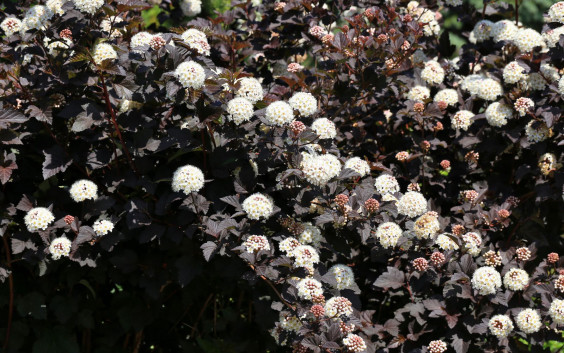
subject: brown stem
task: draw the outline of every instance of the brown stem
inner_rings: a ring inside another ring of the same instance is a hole
[[[277,295],[278,297],[283,303],[285,305],[291,309],[296,311],[296,307],[287,302],[281,295],[274,285],[269,279],[262,275],[259,275],[261,279],[265,281],[274,291]],[[253,270],[254,271],[256,272],[256,270],[254,266],[253,265],[249,265]]]
[[[143,335],[143,329],[140,330],[140,331],[136,333],[135,337],[133,353],[138,353],[141,346]]]
[[[517,27],[519,23],[519,0],[515,0],[515,23]]]
[[[8,314],[5,339],[3,346],[3,351],[7,351],[8,346],[10,338],[10,335],[13,317],[14,299],[14,294],[13,273],[11,269],[11,255],[9,246],[7,238],[8,238],[8,233],[5,233],[3,237],[2,237],[6,255],[7,265],[8,270],[10,270],[10,273],[8,277],[9,291],[9,303]]]

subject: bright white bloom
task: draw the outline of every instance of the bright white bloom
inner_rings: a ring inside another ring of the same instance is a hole
[[[350,333],[343,339],[343,344],[346,346],[348,351],[355,353],[359,353],[365,351],[366,351],[367,347],[365,342],[363,338],[358,335]]]
[[[302,224],[304,230],[300,234],[298,239],[300,243],[305,244],[311,244],[318,247],[323,238],[321,234],[321,230],[310,222],[306,222]]]
[[[431,85],[438,85],[443,82],[445,75],[445,71],[437,61],[432,60],[425,63],[425,67],[421,72],[421,78],[427,83]]]
[[[85,179],[81,179],[83,180],[76,181],[71,187],[69,191],[72,199],[76,202],[81,202],[87,200],[95,200],[97,197],[98,188],[96,184],[91,181]]]
[[[345,168],[352,169],[363,177],[366,175],[370,173],[370,167],[368,163],[364,160],[359,157],[352,157],[345,162]]]
[[[551,303],[551,305],[549,311],[549,313],[552,318],[552,319],[556,325],[564,325],[564,300],[556,299]]]
[[[261,218],[268,218],[272,214],[274,209],[274,205],[272,199],[269,197],[260,193],[254,193],[248,197],[243,201],[242,206],[243,210],[247,213],[249,219],[253,220],[257,220]]]
[[[514,327],[512,322],[509,316],[505,315],[495,315],[489,320],[488,327],[491,333],[499,338],[505,338],[510,334]]]
[[[246,252],[251,253],[257,252],[261,250],[266,250],[266,251],[270,250],[270,245],[267,238],[265,236],[255,235],[250,235],[243,244],[245,248]]]
[[[307,278],[299,281],[296,287],[298,290],[298,296],[305,300],[311,300],[315,297],[323,294],[322,284],[318,280],[311,278]]]
[[[105,0],[73,0],[73,2],[76,8],[80,11],[85,12],[92,15],[93,14],[104,5]]]
[[[462,240],[464,241],[464,247],[467,251],[467,252],[473,256],[477,256],[481,253],[482,236],[475,232],[468,232],[462,236]]]
[[[330,154],[326,154],[319,156],[312,156],[306,153],[301,155],[306,156],[302,161],[301,168],[306,179],[312,184],[318,186],[324,186],[330,180],[339,174],[341,170],[341,165],[337,157]]]
[[[498,81],[491,79],[487,78],[480,81],[478,90],[477,94],[479,98],[489,101],[495,101],[499,96],[503,95],[503,88]]]
[[[302,245],[298,240],[292,237],[288,237],[283,240],[279,243],[279,247],[280,251],[284,252],[287,256],[292,257],[294,257],[293,252],[298,246]]]
[[[29,232],[34,232],[38,230],[45,230],[50,223],[54,221],[54,217],[52,213],[49,209],[42,207],[36,207],[29,210],[24,218],[24,221]]]
[[[335,125],[333,122],[326,118],[318,118],[312,123],[311,128],[317,135],[319,135],[320,139],[331,139],[336,137],[337,133]]]
[[[380,245],[384,248],[388,248],[396,246],[398,239],[402,236],[402,231],[400,227],[396,223],[392,222],[386,222],[379,225],[376,231],[375,237],[379,240]]]
[[[529,275],[524,270],[513,268],[508,271],[504,276],[503,281],[505,287],[511,290],[515,291],[519,291],[524,289],[528,285],[529,279]]]
[[[376,178],[375,183],[376,191],[381,195],[389,194],[393,194],[399,192],[400,188],[396,178],[391,175],[387,174],[383,174]]]
[[[494,294],[497,290],[502,285],[501,276],[499,272],[494,268],[490,266],[485,266],[477,269],[474,273],[471,282],[472,286],[479,294],[483,295]]]
[[[350,317],[353,313],[352,304],[347,298],[338,296],[337,297],[333,297],[326,302],[325,307],[325,315],[330,318],[338,318],[342,316]]]
[[[524,90],[544,90],[546,86],[546,80],[542,77],[540,73],[536,72],[534,72],[529,74],[526,80],[521,82],[523,85]]]
[[[56,56],[62,53],[63,57],[66,57],[68,53],[66,52],[70,47],[72,45],[72,41],[70,39],[66,38],[62,40],[55,40],[50,42],[46,37],[44,40],[44,44],[47,48],[48,52],[51,56]]]
[[[308,117],[311,116],[317,112],[317,101],[314,96],[310,93],[306,92],[297,92],[289,99],[289,103],[293,109],[298,110],[299,114],[304,117]]]
[[[503,103],[495,102],[490,104],[487,108],[485,112],[485,116],[487,120],[490,125],[495,127],[499,127],[503,126],[507,124],[507,119],[511,118],[513,114],[513,110],[510,106]]]
[[[240,86],[236,93],[237,96],[245,98],[252,102],[253,104],[263,99],[263,91],[262,87],[260,83],[257,79],[248,77],[243,77],[239,82]]]
[[[534,30],[530,28],[524,28],[518,30],[514,37],[513,41],[514,43],[522,53],[530,52],[536,47],[545,47],[546,45],[541,34]]]
[[[22,25],[22,21],[15,17],[6,17],[0,24],[0,28],[5,32],[6,36],[10,36],[17,32],[21,29]]]
[[[473,75],[466,76],[462,82],[460,83],[461,89],[467,91],[472,95],[473,95],[477,96],[480,90],[481,84],[482,81],[485,80],[485,77],[481,75],[475,74],[471,74]]]
[[[320,39],[324,36],[328,34],[327,30],[324,28],[318,25],[313,25],[315,26],[310,27],[309,32],[311,35]]]
[[[466,131],[472,123],[472,119],[475,115],[471,112],[467,110],[461,110],[452,116],[451,121],[452,126],[456,129],[458,129]]]
[[[530,98],[522,97],[520,98],[519,98],[515,101],[514,106],[515,110],[520,114],[518,115],[522,117],[526,115],[526,113],[534,108],[534,102]]]
[[[204,68],[199,64],[193,61],[185,61],[178,66],[175,71],[175,75],[181,83],[183,87],[188,88],[200,89],[204,84],[206,77]]]
[[[478,22],[477,22],[472,32],[474,38],[476,43],[482,42],[487,40],[491,38],[492,34],[492,29],[494,25],[494,23],[488,20],[482,20]]]
[[[422,102],[430,98],[430,91],[427,87],[421,86],[415,86],[408,92],[407,97],[407,99],[412,100],[418,102]]]
[[[58,260],[61,256],[69,256],[71,249],[72,243],[70,240],[63,236],[64,237],[55,238],[51,243],[49,247],[49,251],[51,254],[54,260]]]
[[[154,38],[152,34],[148,32],[143,31],[136,34],[131,37],[130,46],[133,52],[140,53],[144,53],[145,51],[141,48],[139,47],[149,46],[152,38]]]
[[[287,103],[283,101],[275,101],[269,105],[266,109],[265,114],[265,118],[269,125],[279,126],[283,126],[288,124],[294,120],[294,115],[292,107]]]
[[[280,327],[285,330],[296,332],[298,332],[302,326],[302,324],[299,319],[295,316],[291,315],[290,314],[281,312],[279,317]]]
[[[331,267],[328,272],[332,274],[335,277],[336,283],[334,286],[336,289],[341,290],[351,288],[355,283],[353,270],[349,267],[342,264],[338,264]]]
[[[549,19],[553,22],[558,22],[564,24],[564,2],[561,1],[554,4],[550,7],[548,11],[548,15]]]
[[[532,120],[526,125],[525,131],[528,141],[532,143],[536,143],[541,142],[549,138],[553,135],[552,129],[548,128],[546,124],[543,122]]]
[[[184,194],[188,195],[193,192],[197,192],[204,187],[204,175],[202,171],[197,167],[190,165],[186,165],[179,168],[174,172],[172,180],[172,190],[176,192],[182,191]]]
[[[181,37],[187,44],[190,48],[195,50],[198,53],[202,55],[209,56],[211,48],[206,37],[205,33],[194,28],[191,28],[182,33]]]
[[[316,250],[312,247],[308,245],[301,245],[296,247],[292,253],[294,260],[294,267],[300,267],[311,268],[315,264],[319,262],[319,255]]]
[[[525,309],[518,314],[516,318],[516,323],[519,329],[523,332],[527,334],[534,333],[539,331],[542,325],[540,315],[536,310],[532,309]]]
[[[201,9],[202,1],[200,0],[180,0],[180,7],[185,16],[191,17],[195,16],[201,13],[202,7]]]
[[[46,6],[53,14],[62,15],[66,12],[62,9],[62,5],[68,0],[49,0],[46,2]]]
[[[33,29],[41,30],[45,28],[47,21],[52,18],[53,14],[46,6],[40,5],[35,5],[28,9],[25,15],[20,29],[26,31]]]
[[[451,250],[455,250],[459,249],[459,247],[457,243],[444,233],[439,235],[438,235],[436,239],[435,240],[435,244],[439,246],[442,250],[446,251]]]
[[[557,68],[552,65],[548,63],[544,62],[545,63],[542,63],[540,67],[540,71],[545,78],[549,81],[551,82],[555,82],[560,80],[560,75]]]
[[[120,30],[115,28],[112,29],[112,24],[115,25],[115,24],[123,22],[122,18],[118,16],[112,16],[110,17],[105,19],[101,22],[100,27],[102,31],[109,33],[111,29],[112,30],[111,34],[110,33],[110,38],[116,38],[122,36],[122,34]]]
[[[564,34],[564,26],[559,27],[554,29],[550,29],[542,33],[543,40],[544,40],[549,48],[553,48],[557,46],[559,44],[560,36],[560,35]]]
[[[114,225],[111,221],[104,219],[100,220],[97,220],[93,225],[93,229],[95,232],[97,236],[101,236],[105,235],[109,233],[114,230]]]
[[[235,124],[239,125],[244,122],[250,120],[254,113],[253,104],[245,98],[237,97],[228,102],[227,107],[227,112],[229,115],[229,119],[235,123]]]
[[[518,30],[517,26],[514,23],[514,21],[508,20],[500,20],[493,25],[490,33],[493,38],[494,42],[507,41],[512,41],[515,34]]]
[[[424,196],[420,193],[415,191],[409,191],[402,196],[397,204],[396,204],[399,214],[405,215],[409,217],[416,217],[421,215],[427,212],[427,201]]]
[[[439,102],[443,101],[443,102],[447,103],[448,106],[452,106],[457,104],[458,102],[458,94],[456,90],[452,89],[445,89],[438,91],[434,98],[434,102],[438,103]]]
[[[503,78],[506,84],[514,84],[526,78],[525,68],[516,61],[513,61],[506,65],[503,71]]]
[[[417,238],[422,239],[428,239],[432,237],[437,234],[440,229],[440,225],[436,212],[428,212],[420,217],[414,222],[413,230]]]
[[[104,43],[98,43],[94,49],[93,54],[93,58],[94,62],[98,65],[100,65],[106,60],[110,60],[117,59],[118,55],[114,48],[110,44]]]

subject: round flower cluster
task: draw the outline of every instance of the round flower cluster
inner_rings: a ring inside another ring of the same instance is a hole
[[[518,314],[516,318],[516,323],[520,330],[525,333],[529,334],[530,333],[534,333],[540,330],[541,326],[542,326],[541,319],[539,314],[536,310],[532,309],[525,309]]]
[[[406,151],[401,151],[397,153],[395,157],[396,159],[397,160],[401,162],[406,161],[409,157],[409,153]]]
[[[285,330],[296,332],[297,332],[301,329],[302,325],[301,321],[295,316],[291,315],[290,314],[281,312],[279,318],[281,328]]]
[[[194,28],[190,28],[182,33],[181,36],[184,41],[191,49],[195,50],[198,54],[208,56],[210,55],[210,50],[211,48],[208,42],[207,37],[203,32],[198,30]]]
[[[516,249],[516,255],[519,261],[528,261],[531,257],[531,252],[528,248],[524,247],[523,247]]]
[[[93,229],[97,236],[102,236],[107,234],[113,230],[114,229],[114,225],[111,221],[107,220],[103,219],[105,220],[97,220],[93,225]]]
[[[350,288],[354,285],[355,281],[353,272],[351,268],[342,264],[338,264],[331,267],[328,272],[330,273],[335,277],[336,283],[334,287],[339,290]]]
[[[24,221],[29,232],[33,232],[39,230],[45,230],[50,223],[54,221],[54,216],[52,212],[48,209],[43,207],[36,207],[29,210],[24,218]]]
[[[133,52],[138,53],[144,53],[144,49],[139,47],[149,46],[153,35],[148,32],[144,31],[142,31],[132,36],[130,42],[130,48],[131,48]]]
[[[350,333],[343,339],[343,343],[350,352],[358,353],[366,350],[367,346],[363,338],[355,334]]]
[[[100,26],[101,30],[105,32],[110,33],[111,30],[110,38],[116,38],[122,36],[122,34],[120,30],[114,28],[112,31],[112,25],[113,24],[115,24],[123,22],[122,18],[118,16],[112,16],[110,17],[105,19],[101,22]]]
[[[500,266],[502,263],[502,259],[499,253],[499,251],[497,252],[492,250],[488,250],[483,256],[485,260],[485,264],[488,266]]]
[[[284,252],[287,256],[292,257],[294,257],[293,252],[297,247],[301,245],[301,243],[296,239],[292,237],[288,237],[283,240],[279,243],[279,247],[280,251]]]
[[[479,43],[487,40],[491,38],[491,33],[494,23],[488,20],[481,20],[476,23],[470,37],[470,41],[475,43]]]
[[[455,250],[459,249],[459,248],[458,244],[445,233],[438,235],[436,239],[435,240],[435,244],[440,248],[445,251],[450,250]]]
[[[552,252],[547,255],[547,262],[553,264],[557,263],[559,260],[559,254]]]
[[[337,318],[341,316],[345,316],[348,317],[352,315],[353,311],[352,304],[347,298],[338,296],[332,298],[327,301],[324,307],[325,311],[325,315],[330,318]]]
[[[309,34],[310,34],[315,37],[320,39],[321,38],[327,34],[328,34],[327,30],[326,30],[322,27],[318,25],[317,25],[310,27],[309,32]]]
[[[437,85],[441,84],[444,80],[445,75],[445,71],[437,61],[432,60],[425,63],[425,67],[421,72],[421,78],[428,84],[433,85]]]
[[[560,80],[560,75],[558,69],[552,65],[548,63],[542,63],[540,67],[540,71],[545,78],[549,81],[552,82],[556,82]]]
[[[110,44],[104,43],[100,43],[95,46],[95,47],[93,51],[93,58],[94,62],[98,65],[100,65],[106,60],[110,60],[117,59],[118,55],[114,48]]]
[[[542,77],[540,73],[536,72],[529,74],[527,80],[522,82],[523,88],[526,90],[543,90],[546,86],[546,80]]]
[[[269,125],[283,126],[292,122],[294,118],[293,108],[287,103],[283,101],[275,101],[269,105],[266,109],[265,114],[265,118]]]
[[[244,122],[250,120],[254,113],[253,106],[251,102],[245,98],[240,97],[236,97],[228,102],[226,111],[229,115],[230,120],[234,122],[235,124],[239,125]]]
[[[400,191],[399,185],[395,177],[391,175],[387,174],[381,174],[375,181],[375,186],[378,193],[382,195],[396,193]]]
[[[317,247],[323,239],[320,229],[312,224],[311,222],[306,222],[302,224],[303,230],[299,236],[299,242],[303,244],[312,244]]]
[[[304,117],[308,117],[311,116],[317,112],[317,101],[313,95],[307,92],[297,92],[289,99],[289,103],[293,109],[298,110],[299,114]]]
[[[237,97],[242,97],[247,99],[254,104],[259,101],[263,99],[263,91],[262,87],[260,83],[256,78],[245,77],[239,80],[239,87],[236,93]]]
[[[525,116],[527,112],[533,108],[534,108],[534,101],[529,98],[521,97],[516,100],[514,104],[514,107],[521,117]]]
[[[190,165],[186,165],[179,168],[174,172],[172,180],[172,190],[176,192],[182,191],[184,194],[188,195],[193,192],[197,192],[203,188],[204,184],[204,175],[202,171],[197,167]]]
[[[69,256],[71,250],[72,244],[70,240],[63,236],[64,237],[59,237],[54,239],[51,243],[49,247],[49,251],[51,254],[54,260],[58,260],[61,256]]]
[[[105,1],[106,0],[73,0],[73,2],[75,6],[78,10],[92,15],[93,14],[104,5]]]
[[[304,68],[305,67],[298,63],[296,63],[295,62],[287,65],[287,71],[291,73],[296,73],[302,71]]]
[[[409,191],[402,196],[399,201],[396,205],[399,214],[405,215],[409,217],[416,217],[421,215],[427,212],[427,201],[424,196],[420,193],[415,191]]]
[[[472,123],[472,119],[475,115],[471,112],[467,110],[461,110],[452,116],[451,121],[452,126],[456,129],[460,129],[466,131]]]
[[[564,325],[564,300],[556,299],[551,303],[551,305],[549,311],[549,313],[552,318],[552,319],[556,325]]]
[[[499,272],[495,270],[495,268],[489,266],[485,266],[477,269],[474,273],[472,277],[471,283],[474,289],[477,290],[479,294],[483,295],[494,294],[497,290],[502,285],[501,276]]]
[[[442,264],[446,261],[446,259],[445,255],[438,251],[436,251],[432,253],[430,257],[431,262],[434,266],[438,266]]]
[[[505,315],[495,315],[489,320],[488,327],[492,334],[500,338],[505,338],[510,334],[514,327],[512,321],[509,316]]]
[[[508,271],[505,275],[503,281],[505,287],[511,290],[516,291],[522,290],[528,285],[529,279],[529,275],[525,271],[521,269],[513,268]]]
[[[506,41],[511,42],[514,36],[518,29],[514,22],[510,20],[501,20],[493,24],[490,34],[495,42]]]
[[[12,17],[7,17],[0,23],[0,27],[5,33],[7,37],[8,37],[16,33],[21,30],[22,22],[18,18]]]
[[[270,245],[267,238],[265,236],[255,235],[251,235],[244,241],[243,245],[245,248],[246,252],[251,253],[257,252],[261,250],[266,250],[266,251],[270,250]]]
[[[449,106],[453,106],[457,104],[458,102],[458,94],[456,90],[452,89],[445,89],[438,91],[434,98],[434,103],[444,102]]]
[[[63,54],[63,58],[67,56],[66,50],[69,49],[72,44],[72,40],[66,38],[62,41],[60,40],[56,40],[49,42],[48,38],[44,38],[44,44],[46,47],[48,51],[51,56],[56,56],[60,54]]]
[[[468,253],[474,256],[478,256],[480,252],[480,247],[482,243],[482,238],[478,233],[472,232],[468,232],[462,236],[462,238],[464,242],[464,246]]]
[[[554,170],[560,167],[560,164],[556,163],[556,155],[555,155],[551,153],[546,153],[541,156],[539,160],[538,165],[543,175],[547,175],[549,174]]]
[[[413,230],[417,238],[422,239],[428,239],[432,237],[437,234],[440,229],[439,221],[436,212],[428,212],[418,218],[414,223]]]
[[[549,29],[546,31],[542,33],[542,37],[546,44],[549,48],[553,48],[557,46],[559,43],[560,35],[564,34],[564,26],[563,26],[553,29]]]
[[[539,122],[532,119],[527,125],[525,129],[525,133],[529,142],[534,143],[541,142],[551,137],[553,133],[552,129],[548,128],[544,122]]]
[[[507,124],[507,119],[511,118],[513,114],[511,107],[503,103],[495,102],[490,104],[487,108],[485,112],[485,116],[487,120],[490,125],[495,127],[499,127],[503,126]]]
[[[41,5],[35,5],[27,10],[22,22],[20,30],[22,31],[26,31],[34,29],[41,30],[45,28],[48,21],[52,18],[53,14],[50,9],[45,6]]]
[[[402,233],[400,226],[393,222],[386,222],[379,225],[376,231],[375,235],[378,240],[380,244],[383,248],[388,248],[396,246],[398,239],[401,237]]]
[[[480,90],[481,82],[486,78],[481,75],[475,74],[471,74],[473,75],[466,76],[462,81],[460,84],[461,89],[467,91],[472,95],[478,95],[478,94]]]
[[[326,118],[319,118],[312,123],[311,128],[317,135],[319,135],[320,139],[331,139],[336,137],[337,133],[335,125],[333,122]]]
[[[513,42],[518,48],[522,53],[527,53],[532,51],[536,47],[545,47],[546,45],[543,39],[542,35],[533,29],[529,28],[523,28],[518,30],[516,34],[514,35]]]
[[[74,182],[69,191],[71,197],[75,202],[79,202],[87,200],[93,200],[97,198],[97,194],[98,188],[96,184],[88,180],[85,179]]]
[[[299,245],[293,250],[292,254],[294,258],[294,266],[297,267],[311,268],[315,264],[319,262],[319,255],[316,250],[312,247],[308,245]]]
[[[181,0],[180,3],[180,7],[185,16],[192,17],[197,15],[201,13],[202,7],[201,8],[202,2],[203,1],[199,0]]]
[[[254,220],[258,220],[261,218],[269,218],[273,211],[274,207],[273,200],[269,197],[260,193],[254,193],[248,197],[243,201],[242,206],[243,210],[247,213],[249,219]]]
[[[185,61],[178,66],[175,71],[175,75],[181,83],[183,87],[187,88],[191,88],[198,89],[202,87],[205,81],[206,77],[204,69],[201,65],[193,61]]]
[[[415,270],[421,272],[423,272],[427,270],[428,268],[428,262],[425,258],[421,257],[414,259],[412,263]]]
[[[407,99],[412,100],[418,102],[422,102],[430,98],[430,91],[427,87],[421,86],[415,86],[408,92],[407,97]]]
[[[380,206],[378,201],[377,200],[373,198],[370,198],[365,201],[364,206],[365,210],[369,213],[374,213],[378,211],[379,207]]]
[[[525,68],[516,61],[513,61],[507,64],[503,70],[503,78],[506,84],[514,84],[526,78],[527,76],[525,72]]]
[[[307,278],[299,281],[296,287],[298,291],[298,296],[305,300],[312,300],[313,297],[323,295],[322,284],[318,280],[311,278]]]
[[[440,340],[433,340],[435,341],[431,341],[428,346],[427,349],[429,353],[444,353],[447,349],[447,345],[444,341]]]
[[[503,88],[501,84],[497,81],[489,78],[485,78],[477,82],[478,88],[477,96],[482,99],[489,101],[495,101],[499,96],[503,95]]]
[[[292,133],[294,136],[294,138],[296,138],[302,133],[306,130],[306,126],[301,121],[293,120],[289,125],[289,129]]]
[[[548,16],[551,22],[558,22],[564,24],[564,2],[561,1],[554,4],[549,8],[548,12]]]
[[[564,274],[560,274],[556,280],[555,281],[554,286],[557,291],[564,293]]]
[[[363,177],[370,173],[370,167],[368,163],[364,160],[358,157],[352,157],[345,162],[345,164],[344,168],[352,169]]]
[[[306,158],[302,160],[301,168],[307,181],[316,186],[323,186],[327,184],[327,182],[339,174],[341,170],[341,164],[337,158],[330,154],[325,154],[320,156],[305,154]]]

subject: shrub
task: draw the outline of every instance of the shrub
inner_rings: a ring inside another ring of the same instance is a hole
[[[6,4],[0,71],[2,164],[0,168],[3,248],[7,257],[0,274],[8,289],[0,300],[6,318],[4,351],[126,352],[155,351],[230,351],[358,352],[537,351],[562,338],[564,279],[564,260],[560,260],[564,190],[562,96],[564,1],[551,6],[542,33],[518,25],[518,13],[508,5],[490,3],[480,12],[461,1],[444,1],[450,12],[458,12],[468,42],[457,53],[440,27],[441,16],[437,2],[384,2],[374,5],[345,1],[326,2],[306,1],[239,3],[213,19],[196,18],[167,32],[144,31],[141,12],[152,7],[141,1],[49,1],[42,5]],[[177,18],[179,8],[188,16],[197,15],[199,2],[163,3],[161,23]]]

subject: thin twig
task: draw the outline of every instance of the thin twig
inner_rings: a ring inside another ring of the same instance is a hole
[[[296,307],[287,302],[281,295],[274,285],[269,279],[262,275],[259,275],[259,277],[267,283],[274,291],[277,295],[278,297],[283,303],[285,305],[291,309],[296,311]],[[254,271],[256,272],[256,270],[254,266],[253,265],[249,265],[253,270]]]

